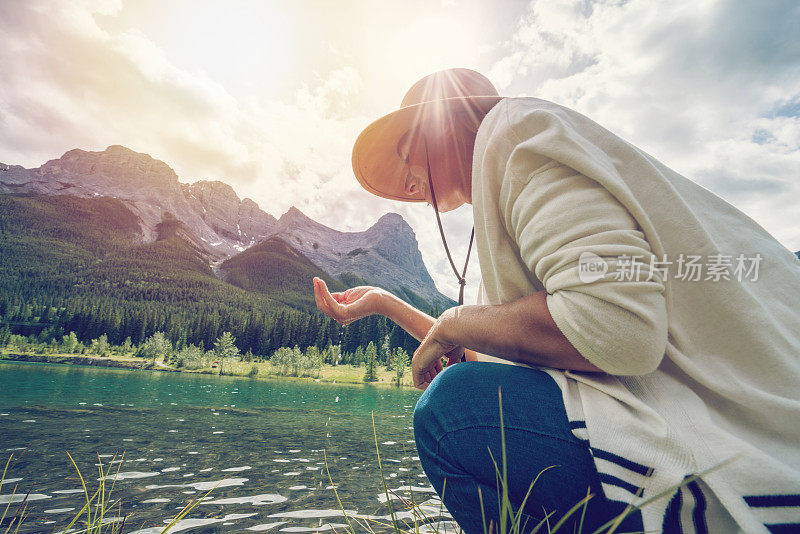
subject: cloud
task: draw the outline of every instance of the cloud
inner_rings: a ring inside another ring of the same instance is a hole
[[[800,6],[794,1],[756,2],[704,0],[660,3],[657,10],[649,0],[611,1],[551,0],[531,2],[514,35],[499,47],[502,52],[489,71],[489,76],[510,95],[523,92],[567,106],[584,114],[682,174],[707,187],[753,217],[792,250],[800,249],[800,230],[793,217],[800,194],[800,152],[800,42],[795,33],[800,24]]]
[[[370,102],[365,102],[365,83],[349,43],[322,41],[323,59],[303,82],[297,81],[295,94],[283,99],[233,93],[223,80],[174,62],[162,47],[135,25],[108,24],[109,20],[124,22],[123,2],[92,0],[66,3],[53,0],[0,3],[0,32],[5,36],[0,58],[4,73],[0,88],[0,161],[34,167],[73,148],[100,150],[117,143],[167,162],[184,182],[215,178],[231,184],[240,196],[253,198],[265,211],[278,217],[293,204],[319,222],[343,231],[363,231],[386,212],[399,212],[415,230],[425,262],[440,290],[455,298],[459,288],[445,256],[432,210],[424,205],[393,202],[373,196],[362,189],[354,179],[350,165],[352,145],[359,131],[376,117],[360,116],[358,110],[382,108],[375,103],[383,100],[388,88],[398,92],[396,72],[374,73],[369,79]],[[454,255],[464,257],[471,227],[471,210],[464,208],[442,216]],[[361,65],[374,59],[374,51],[365,50]],[[393,34],[394,44],[406,51],[406,43]],[[471,273],[479,275],[475,251]],[[430,26],[435,21],[410,19]],[[477,277],[467,288],[477,288]]]
[[[349,149],[347,140],[354,137],[357,120],[341,116],[342,102],[358,93],[361,79],[352,65],[335,66],[318,76],[318,84],[300,86],[294,102],[235,98],[223,85],[201,72],[184,70],[170,62],[161,48],[136,28],[112,34],[98,26],[93,12],[113,13],[118,3],[28,3],[2,3],[0,30],[12,45],[0,50],[0,64],[4,65],[4,81],[0,86],[3,130],[0,134],[3,160],[32,167],[75,147],[100,150],[111,144],[122,144],[170,163],[185,182],[205,178],[222,179],[254,196],[265,209],[278,210],[297,200],[291,178],[282,175],[287,159],[299,167],[294,179],[313,185],[317,174],[334,177],[349,169]]]
[[[800,44],[793,31],[800,25],[800,6],[794,1],[695,0],[654,4],[648,0],[538,0],[526,6],[507,0],[490,9],[476,2],[342,6],[346,19],[321,25],[307,24],[312,34],[297,37],[318,55],[301,58],[302,76],[281,80],[281,97],[269,97],[268,89],[240,94],[234,81],[189,67],[163,48],[172,43],[152,40],[141,24],[110,24],[127,16],[120,1],[87,0],[72,2],[33,0],[24,2],[0,2],[0,66],[0,161],[34,167],[73,148],[98,150],[119,143],[167,162],[183,180],[221,179],[277,217],[293,205],[324,224],[343,231],[363,231],[387,211],[401,213],[415,231],[426,264],[440,291],[456,299],[459,287],[445,253],[431,207],[383,200],[359,188],[350,168],[351,145],[362,128],[397,105],[411,83],[438,68],[465,65],[485,73],[505,95],[537,96],[574,108],[745,211],[792,250],[800,249],[800,228],[791,217],[800,188]],[[473,222],[470,206],[441,215],[457,269],[462,270]],[[480,277],[477,251],[472,249],[465,302],[474,302]],[[184,23],[177,8],[169,16],[170,29]]]

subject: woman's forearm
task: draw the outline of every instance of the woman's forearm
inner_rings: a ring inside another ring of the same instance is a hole
[[[378,312],[397,324],[412,336],[419,341],[423,339],[435,322],[435,318],[408,304],[395,295],[387,292],[386,298],[382,301],[382,305]]]
[[[388,293],[378,312],[397,324],[417,340],[420,341],[425,337],[432,326],[436,322],[435,318],[410,305],[395,295]],[[472,360],[477,359],[473,351],[465,348],[465,352],[467,359]]]
[[[470,305],[457,307],[442,326],[445,341],[482,353],[513,361],[562,369],[603,372],[583,357],[567,339],[554,322],[546,303],[547,291],[540,291],[514,301],[500,305]]]

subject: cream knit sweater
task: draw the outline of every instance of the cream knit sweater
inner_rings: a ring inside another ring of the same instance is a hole
[[[664,491],[668,494],[643,508],[644,527],[648,532],[800,532],[800,260],[753,220],[728,203],[577,112],[538,98],[505,98],[486,115],[477,134],[473,161],[472,196],[476,242],[482,277],[478,304],[503,304],[544,289],[551,315],[568,340],[591,362],[608,374],[564,371],[543,367],[560,385],[573,433],[589,442],[608,499],[637,504]],[[667,491],[688,476],[715,468],[678,491]]]

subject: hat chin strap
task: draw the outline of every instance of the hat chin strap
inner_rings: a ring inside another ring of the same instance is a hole
[[[465,276],[469,259],[474,236],[474,225],[472,230],[467,254],[462,274],[460,276],[453,260],[446,241],[445,236],[441,222],[434,190],[432,182],[430,165],[428,155],[427,140],[423,133],[423,138],[425,146],[428,180],[438,225],[445,249],[451,266],[459,281],[460,286],[458,302],[459,306],[463,304],[464,290],[466,283]]]

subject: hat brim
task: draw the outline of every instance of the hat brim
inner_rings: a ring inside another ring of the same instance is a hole
[[[505,97],[497,96],[464,96],[425,102],[400,108],[374,121],[363,130],[354,144],[352,156],[352,165],[355,176],[364,189],[382,198],[410,202],[422,202],[427,201],[421,192],[410,195],[405,191],[406,167],[397,152],[398,143],[401,137],[414,126],[430,118],[440,119],[457,110],[475,110],[484,114]]]

